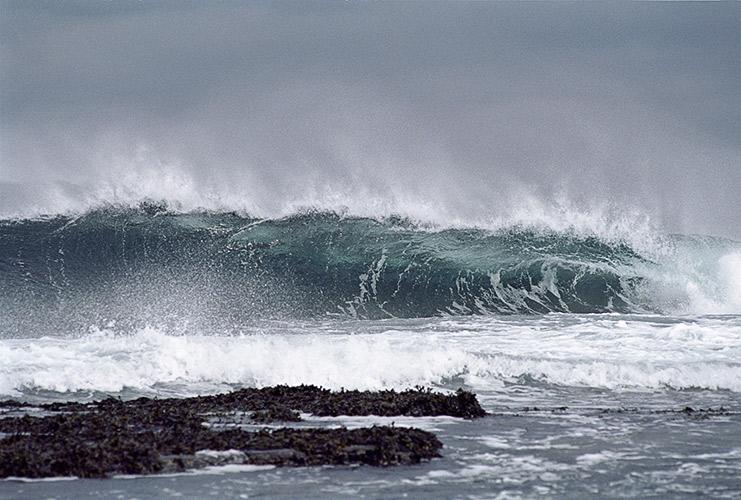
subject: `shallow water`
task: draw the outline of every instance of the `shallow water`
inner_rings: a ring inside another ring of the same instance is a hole
[[[311,383],[333,388],[398,388],[423,385],[446,391],[462,386],[475,392],[490,416],[470,421],[452,418],[368,417],[317,418],[305,415],[306,422],[296,425],[347,426],[389,424],[421,427],[435,432],[444,444],[441,458],[416,466],[277,468],[227,466],[174,475],[67,481],[37,481],[5,480],[0,483],[0,498],[518,498],[738,498],[741,487],[741,316],[576,315],[554,314],[542,316],[461,317],[373,320],[264,321],[241,334],[171,335],[150,327],[130,334],[104,329],[73,338],[2,339],[4,395],[37,402],[97,399],[104,394],[124,397],[190,395],[218,392],[244,385]]]
[[[421,419],[420,426],[436,431],[444,444],[443,457],[420,465],[382,468],[352,467],[279,468],[246,466],[228,466],[175,475],[116,478],[105,480],[46,481],[27,482],[5,480],[0,488],[3,498],[399,498],[535,498],[737,498],[741,471],[741,439],[738,431],[741,421],[739,413],[696,420],[681,414],[656,414],[645,411],[603,414],[600,410],[569,409],[564,411],[506,412],[475,421],[462,421],[454,419]],[[370,417],[366,423],[378,421]]]

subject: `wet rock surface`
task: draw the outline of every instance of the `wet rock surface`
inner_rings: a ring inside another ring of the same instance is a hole
[[[352,415],[411,416],[430,416],[445,415],[472,418],[485,415],[474,395],[464,391],[446,395],[420,389],[404,391],[331,391],[312,386],[289,387],[279,386],[260,389],[247,389],[220,395],[178,399],[138,399],[126,402],[111,398],[93,403],[57,403],[40,406],[45,416],[4,416],[0,421],[0,477],[39,477],[62,476],[103,477],[115,474],[139,474],[180,471],[191,468],[232,463],[265,464],[284,466],[335,464],[367,464],[376,466],[415,463],[438,456],[442,445],[433,433],[413,428],[378,426],[356,429],[282,429],[248,431],[231,424],[220,430],[206,424],[214,420],[229,420],[237,411],[249,415],[252,423],[300,420],[299,411],[322,416]],[[0,402],[0,406],[16,413],[28,406],[14,401]]]

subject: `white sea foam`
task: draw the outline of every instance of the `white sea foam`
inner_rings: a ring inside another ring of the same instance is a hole
[[[598,453],[590,453],[581,455],[576,458],[578,465],[588,467],[605,462],[620,460],[625,454],[613,452],[608,450],[604,450]]]
[[[146,328],[131,335],[117,335],[102,333],[76,339],[47,339],[2,341],[0,354],[8,361],[3,365],[0,392],[7,394],[23,388],[33,388],[63,392],[85,390],[116,392],[125,388],[150,389],[157,384],[171,384],[204,382],[216,384],[242,384],[254,386],[309,383],[337,389],[341,387],[371,389],[406,386],[413,383],[429,384],[440,380],[449,374],[463,371],[465,364],[465,352],[433,348],[417,350],[412,340],[312,334],[300,335],[251,335],[239,337],[217,336],[170,336],[152,328]]]
[[[638,276],[642,281],[629,299],[634,303],[648,305],[651,309],[671,314],[741,314],[741,245],[732,241],[697,237],[658,238],[652,245],[641,249],[644,261],[636,260],[632,261],[629,268],[619,268],[628,276]]]
[[[718,262],[718,272],[720,280],[724,287],[724,293],[725,299],[724,304],[728,313],[741,313],[741,252],[735,252],[723,256]]]
[[[696,263],[694,268],[686,268],[684,273],[677,273],[672,281],[684,286],[687,298],[686,311],[695,314],[741,314],[741,252],[730,252],[717,257],[710,258],[707,263]],[[704,271],[701,267],[709,268]]]
[[[238,336],[218,335],[170,335],[150,327],[126,335],[103,330],[78,338],[9,339],[0,341],[0,394],[9,395],[41,390],[58,392],[95,391],[114,393],[129,389],[151,393],[161,391],[185,395],[225,390],[232,386],[266,386],[278,384],[313,384],[334,389],[378,389],[436,385],[445,387],[461,378],[475,389],[499,391],[506,382],[528,383],[532,379],[558,385],[609,388],[695,388],[741,390],[741,318],[700,318],[668,320],[662,317],[550,315],[538,318],[471,317],[362,323],[354,322],[305,324]]]

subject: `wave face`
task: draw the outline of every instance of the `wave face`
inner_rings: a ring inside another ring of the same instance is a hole
[[[5,336],[82,331],[93,325],[120,324],[237,329],[246,321],[258,318],[297,319],[337,315],[372,319],[388,317],[413,318],[439,315],[637,312],[667,312],[701,306],[712,312],[738,312],[741,307],[741,244],[717,238],[667,237],[639,250],[626,241],[570,231],[514,226],[493,230],[469,228],[431,228],[400,218],[371,219],[324,212],[308,212],[281,219],[263,220],[226,212],[173,213],[158,204],[143,204],[137,208],[103,208],[80,216],[0,221],[0,300]]]

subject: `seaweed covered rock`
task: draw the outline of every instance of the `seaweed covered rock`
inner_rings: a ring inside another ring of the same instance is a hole
[[[392,390],[371,392],[372,391],[342,391],[333,393],[328,391],[315,399],[308,407],[309,411],[317,415],[328,416],[348,415],[359,416],[371,415],[388,416],[434,416],[445,415],[464,418],[473,418],[485,416],[486,412],[481,408],[474,394],[460,390],[452,395],[446,395],[418,388],[417,389],[398,392]]]
[[[6,416],[0,419],[0,432],[5,435],[0,441],[0,476],[42,477],[59,476],[103,477],[115,474],[144,474],[231,463],[268,464],[284,466],[335,464],[366,464],[379,466],[415,463],[438,456],[442,445],[433,433],[413,428],[377,426],[357,429],[283,429],[247,431],[234,424],[234,415],[243,412],[252,422],[299,421],[298,410],[321,415],[450,415],[471,418],[485,415],[474,395],[463,391],[448,396],[420,389],[401,392],[389,391],[347,391],[333,392],[313,386],[288,387],[279,386],[261,389],[246,389],[222,395],[177,399],[156,399],[142,398],[126,401],[111,398],[93,403],[58,403],[42,406],[45,416]],[[26,404],[7,401],[0,405],[15,412],[22,411]]]
[[[397,392],[393,390],[373,391],[343,391],[336,392],[310,385],[292,386],[276,386],[259,389],[249,388],[225,394],[200,398],[198,403],[202,410],[207,411],[211,408],[223,411],[227,408],[237,411],[259,411],[279,404],[284,407],[321,416],[336,416],[340,415],[357,416],[375,415],[382,416],[433,416],[446,415],[464,418],[475,418],[487,415],[473,393],[461,390],[453,394],[443,394],[420,388]]]
[[[194,467],[226,463],[268,464],[279,466],[342,464],[394,465],[415,463],[438,456],[442,445],[432,433],[412,428],[378,427],[354,429],[282,429],[251,432],[238,429],[216,432],[204,426],[180,425],[170,430],[158,428],[140,428],[141,423],[132,418],[127,433],[114,426],[107,427],[95,418],[89,421],[84,417],[75,421],[86,425],[76,429],[65,425],[54,433],[14,434],[0,441],[0,477],[41,477],[60,476],[103,477],[115,474],[140,474],[179,471]],[[205,452],[231,451],[229,461],[208,459],[220,455]]]

